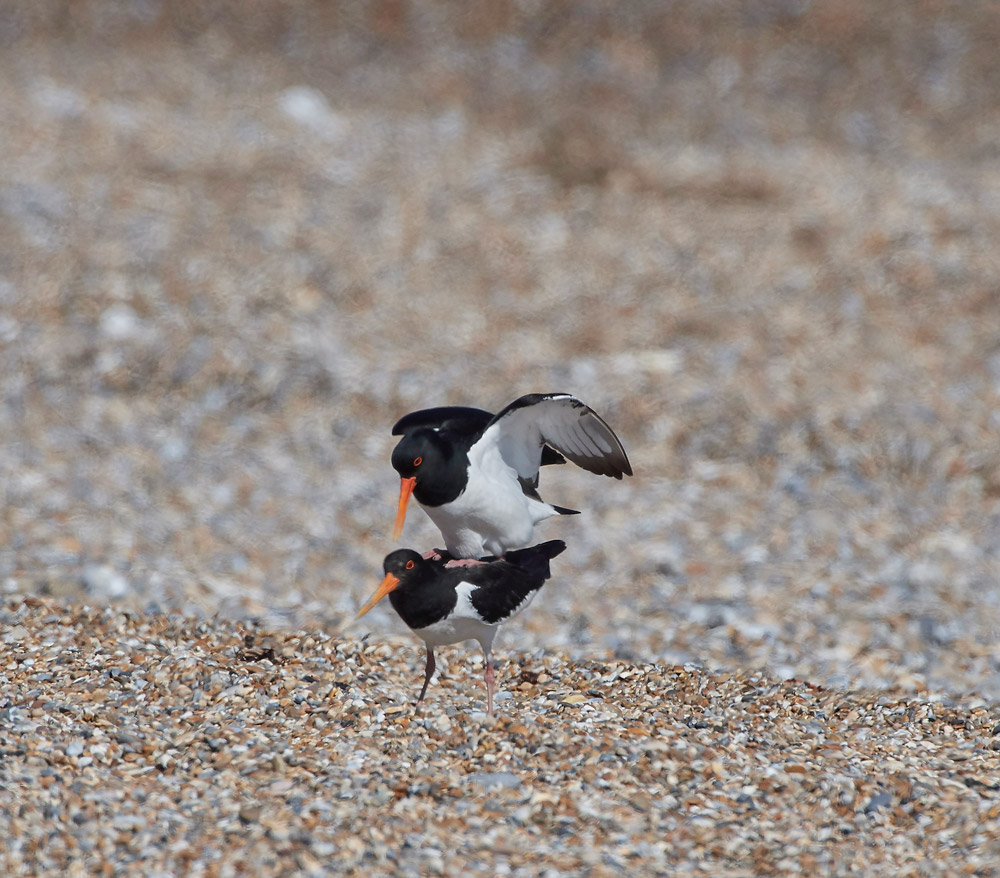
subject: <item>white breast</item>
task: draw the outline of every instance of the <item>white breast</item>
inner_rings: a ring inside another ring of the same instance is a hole
[[[464,558],[479,558],[485,555],[501,555],[510,549],[523,548],[531,543],[535,524],[557,513],[550,505],[526,496],[520,487],[516,471],[504,462],[497,446],[498,431],[492,426],[469,452],[470,463],[468,486],[455,501],[442,507],[423,507],[445,537],[446,547],[453,556]]]
[[[456,606],[446,618],[420,629],[411,629],[430,646],[448,645],[472,639],[479,641],[485,652],[489,653],[499,625],[485,623],[479,616],[472,604],[470,596],[475,587],[472,583],[463,582],[458,585]]]

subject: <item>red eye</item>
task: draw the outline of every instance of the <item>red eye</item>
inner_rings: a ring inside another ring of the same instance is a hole
[[[421,465],[422,463],[422,458],[423,457],[419,456],[413,460],[413,466],[417,467]]]
[[[407,560],[405,567],[409,570],[414,568],[415,564],[413,560],[409,560],[408,562]]]

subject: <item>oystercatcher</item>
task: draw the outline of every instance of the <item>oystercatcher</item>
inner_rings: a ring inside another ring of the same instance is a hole
[[[363,616],[387,594],[396,613],[427,646],[425,677],[417,703],[422,701],[435,668],[434,647],[477,639],[484,650],[488,713],[493,716],[494,675],[491,645],[500,626],[528,606],[536,593],[550,576],[549,561],[566,549],[564,541],[553,540],[525,549],[510,551],[504,560],[493,559],[472,567],[446,567],[443,561],[427,560],[414,550],[402,549],[390,553],[384,560],[385,577],[372,597],[359,611],[357,618]]]
[[[503,556],[507,551],[529,545],[536,523],[557,514],[578,514],[573,510],[543,502],[537,491],[540,466],[571,461],[591,472],[620,479],[633,473],[624,448],[610,426],[580,399],[565,393],[523,395],[495,415],[480,409],[464,407],[440,407],[410,413],[394,424],[392,435],[403,435],[392,454],[392,464],[402,479],[393,538],[400,538],[411,493],[442,532],[448,553],[455,559],[479,559],[486,555]]]

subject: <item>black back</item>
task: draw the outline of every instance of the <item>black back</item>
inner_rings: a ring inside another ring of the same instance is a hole
[[[457,586],[464,581],[475,586],[470,594],[471,604],[486,623],[497,624],[510,617],[531,593],[538,590],[550,576],[549,560],[565,550],[566,546],[562,540],[554,540],[528,548],[509,552],[505,559],[468,567],[445,568],[443,561],[428,561],[412,550],[398,550],[385,557],[384,570],[400,579],[400,585],[388,595],[392,606],[403,621],[412,629],[420,629],[441,620],[453,610],[457,602]],[[412,562],[412,568],[406,569],[407,562]]]
[[[475,571],[484,570],[479,577],[464,576],[464,580],[477,586],[471,593],[470,598],[473,606],[486,622],[493,624],[510,617],[531,593],[540,589],[551,575],[549,561],[566,549],[566,544],[560,540],[554,540],[531,547],[508,552],[503,561],[495,561],[470,570]]]
[[[417,428],[439,429],[451,434],[465,435],[471,438],[470,445],[481,436],[486,427],[494,418],[490,412],[476,408],[459,406],[447,406],[421,410],[410,413],[398,420],[392,429],[392,435],[403,435]]]

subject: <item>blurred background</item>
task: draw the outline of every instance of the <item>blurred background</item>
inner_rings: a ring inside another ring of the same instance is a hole
[[[571,391],[612,423],[629,451],[637,475],[619,484],[567,466],[543,473],[542,496],[585,514],[541,525],[536,534],[569,542],[542,597],[499,643],[499,656],[559,648],[574,654],[758,669],[832,686],[890,686],[1000,698],[1000,6],[990,0],[779,0],[644,2],[367,2],[16,0],[0,7],[0,584],[3,591],[256,620],[268,626],[332,629],[375,588],[390,540],[399,482],[389,464],[394,420],[414,408],[458,403],[496,410],[527,391]],[[425,550],[440,537],[415,506],[402,541]],[[406,631],[386,606],[363,621],[380,638]]]

